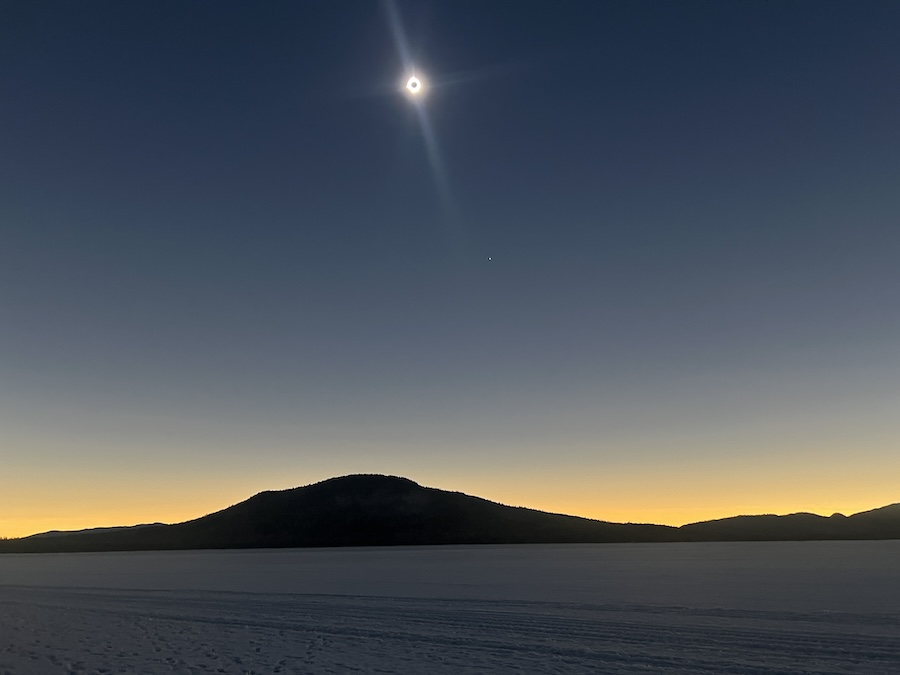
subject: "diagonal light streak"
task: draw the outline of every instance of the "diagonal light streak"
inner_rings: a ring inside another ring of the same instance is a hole
[[[424,142],[427,159],[431,169],[436,188],[437,195],[449,236],[454,239],[458,239],[460,235],[459,219],[452,195],[445,165],[437,138],[426,107],[426,93],[423,91],[410,94],[410,100],[415,109]],[[412,59],[406,36],[395,0],[384,0],[383,4],[396,49],[405,73],[401,89],[405,88],[408,78],[420,76]],[[421,86],[425,87],[425,79]]]
[[[394,0],[384,0],[383,4],[387,17],[389,26],[402,64],[405,71],[411,71],[413,65],[408,44],[397,7]]]

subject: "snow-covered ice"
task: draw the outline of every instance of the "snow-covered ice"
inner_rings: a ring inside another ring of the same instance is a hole
[[[504,546],[161,552],[0,556],[0,673],[316,673],[320,672],[475,673],[522,672],[691,673],[900,673],[900,541],[850,542]]]

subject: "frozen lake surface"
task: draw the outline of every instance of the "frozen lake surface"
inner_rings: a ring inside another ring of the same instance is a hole
[[[900,541],[832,542],[492,546],[0,555],[0,673],[312,673],[316,672],[481,673],[513,672],[698,673],[900,673]]]

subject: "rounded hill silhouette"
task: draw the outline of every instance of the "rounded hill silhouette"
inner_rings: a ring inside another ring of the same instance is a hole
[[[845,517],[837,513],[828,518],[812,514],[741,516],[675,527],[647,524],[621,524],[504,505],[461,493],[425,487],[405,478],[379,475],[350,475],[288,490],[263,492],[221,511],[197,519],[173,525],[158,524],[66,532],[53,532],[0,542],[0,552],[38,552],[307,547],[467,544],[586,543],[758,540],[863,539],[900,538],[900,504]]]

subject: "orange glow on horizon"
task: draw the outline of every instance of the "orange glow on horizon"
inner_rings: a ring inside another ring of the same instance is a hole
[[[839,503],[809,494],[761,496],[755,499],[727,499],[724,493],[691,502],[688,498],[668,499],[651,490],[641,496],[632,491],[626,496],[612,494],[601,502],[588,492],[572,490],[542,494],[537,489],[531,493],[523,486],[500,488],[455,486],[449,481],[423,480],[412,477],[423,486],[462,492],[504,504],[613,522],[650,523],[673,526],[740,515],[781,514],[809,512],[824,516],[837,512],[847,515],[885,506],[899,501],[889,490],[877,491],[869,490]],[[89,499],[70,494],[55,504],[48,500],[40,504],[27,500],[14,509],[5,509],[0,518],[0,537],[16,538],[53,530],[76,530],[103,527],[126,526],[158,522],[170,524],[191,520],[228,507],[266,489],[284,489],[291,486],[272,485],[248,491],[234,490],[207,490],[201,494],[172,490],[159,499],[150,494],[124,496],[120,490],[100,495],[95,494]]]
[[[753,508],[730,508],[724,505],[718,508],[645,509],[641,510],[608,509],[596,510],[577,508],[579,504],[553,503],[521,503],[517,500],[494,499],[511,506],[517,506],[611,522],[651,523],[661,525],[679,526],[684,524],[741,515],[753,515],[770,514],[783,515],[800,512],[809,512],[827,517],[836,512],[848,515],[889,505],[890,501],[874,503],[869,500],[864,503],[852,504],[847,508],[820,508],[789,505]],[[7,538],[23,537],[54,530],[76,530],[107,527],[128,526],[158,522],[172,524],[194,519],[231,506],[234,502],[220,499],[219,503],[193,507],[187,506],[162,510],[144,509],[133,511],[87,511],[73,515],[40,514],[0,520],[0,537]]]
[[[900,502],[900,460],[888,442],[870,449],[870,462],[859,461],[859,452],[851,463],[838,447],[791,448],[793,454],[781,453],[777,447],[764,453],[752,447],[733,447],[729,455],[702,454],[674,448],[664,461],[637,446],[614,457],[594,454],[592,447],[570,449],[571,458],[549,453],[542,447],[525,456],[521,447],[465,448],[435,445],[433,453],[417,453],[397,443],[349,446],[330,457],[298,454],[293,443],[268,448],[269,460],[255,463],[246,453],[220,454],[217,463],[202,454],[195,457],[167,449],[142,452],[143,462],[91,464],[78,460],[78,449],[44,457],[42,463],[10,465],[0,481],[0,537],[21,537],[52,530],[72,530],[161,522],[170,524],[198,518],[245,500],[262,491],[295,488],[342,475],[365,473],[404,476],[423,486],[464,493],[508,505],[610,521],[674,525],[741,515],[810,512],[825,516],[838,512],[848,515]],[[880,462],[879,472],[872,471],[873,457]]]

